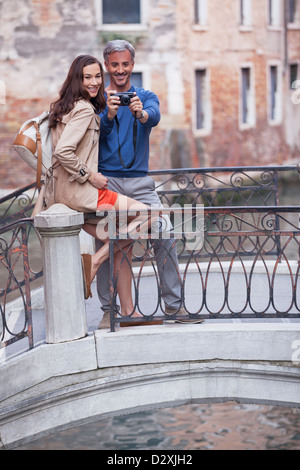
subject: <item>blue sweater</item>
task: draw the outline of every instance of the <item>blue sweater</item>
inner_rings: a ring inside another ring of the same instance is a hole
[[[156,126],[160,120],[159,100],[153,92],[132,86],[128,91],[132,92],[136,92],[143,104],[143,107],[147,112],[149,116],[147,123],[143,124],[137,120],[137,130],[136,153],[134,151],[133,136],[134,118],[128,106],[121,106],[118,111],[117,116],[119,123],[119,138],[118,135],[117,124],[115,120],[110,121],[107,116],[108,112],[108,107],[100,114],[101,119],[100,132],[99,159],[98,171],[106,176],[123,177],[138,177],[147,175],[149,168],[149,139],[152,128]],[[119,142],[120,144],[121,156],[125,166],[129,166],[135,155],[136,157],[133,166],[127,169],[123,167],[119,157]]]

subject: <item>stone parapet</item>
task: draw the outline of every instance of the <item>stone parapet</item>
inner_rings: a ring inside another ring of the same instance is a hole
[[[72,210],[62,204],[56,204],[35,217],[35,226],[41,234],[43,242],[44,288],[46,320],[46,342],[51,343],[57,343],[75,340],[86,336],[87,331],[81,262],[79,233],[84,222],[83,214]]]
[[[113,334],[106,330],[96,332],[81,340],[62,344],[45,344],[0,366],[0,382],[6,384],[5,390],[0,389],[0,447],[12,448],[53,432],[111,416],[116,416],[133,412],[192,403],[202,403],[228,401],[300,407],[300,373],[299,362],[293,361],[293,357],[299,360],[299,352],[295,354],[295,345],[299,348],[300,323],[267,323],[261,324],[246,322],[239,324],[226,322],[200,325],[177,325],[151,326],[122,329]]]

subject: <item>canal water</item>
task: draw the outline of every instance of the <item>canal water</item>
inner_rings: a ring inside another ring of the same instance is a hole
[[[286,407],[239,404],[232,402],[215,404],[197,404],[132,414],[103,420],[61,432],[20,447],[15,450],[148,450],[152,451],[165,450],[300,450],[300,409]]]

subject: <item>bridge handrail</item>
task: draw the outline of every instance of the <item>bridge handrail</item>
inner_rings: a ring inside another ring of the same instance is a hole
[[[29,349],[33,348],[32,312],[31,301],[31,283],[42,277],[43,273],[42,268],[36,272],[31,266],[29,251],[29,242],[34,232],[36,238],[40,240],[39,236],[35,228],[33,219],[29,218],[25,218],[7,224],[0,228],[0,265],[7,273],[7,279],[3,274],[1,278],[0,295],[0,309],[2,324],[0,322],[0,341],[1,349],[25,338],[28,338],[29,344]],[[17,327],[17,331],[12,330],[9,320],[10,312],[9,308],[10,302],[17,298],[21,299],[22,307],[24,312],[22,325]]]

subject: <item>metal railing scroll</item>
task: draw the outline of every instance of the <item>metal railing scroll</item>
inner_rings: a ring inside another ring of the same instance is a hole
[[[33,184],[14,192],[0,200],[0,311],[0,346],[4,348],[24,338],[28,339],[29,348],[34,348],[33,339],[31,295],[32,283],[42,277],[41,257],[41,241],[30,217],[33,209],[37,192],[34,184]]]

